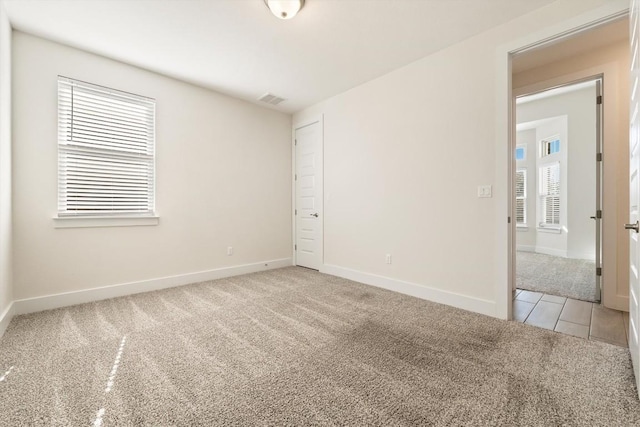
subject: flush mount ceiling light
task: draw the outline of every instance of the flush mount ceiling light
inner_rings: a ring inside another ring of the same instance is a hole
[[[305,0],[264,0],[265,4],[275,16],[281,19],[290,19],[296,16],[296,14],[304,7]]]

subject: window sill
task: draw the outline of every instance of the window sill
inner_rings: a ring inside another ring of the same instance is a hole
[[[538,232],[547,233],[557,234],[561,234],[562,231],[560,227],[538,227],[537,230]]]
[[[516,231],[520,231],[525,232],[529,230],[529,227],[526,225],[516,225]]]
[[[157,216],[99,216],[71,216],[69,217],[54,217],[54,228],[81,228],[104,227],[147,226],[155,226],[159,224],[159,217]]]

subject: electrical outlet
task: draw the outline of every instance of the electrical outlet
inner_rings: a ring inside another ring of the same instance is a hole
[[[482,186],[478,186],[478,197],[483,198],[491,198],[492,196],[492,186],[490,185],[480,185]]]
[[[229,256],[233,255],[233,248],[234,247],[230,246],[228,247],[227,248],[227,255]]]
[[[391,254],[386,254],[386,264],[391,264],[392,260],[391,259]]]

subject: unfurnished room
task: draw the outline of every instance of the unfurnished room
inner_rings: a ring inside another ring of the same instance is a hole
[[[424,426],[640,426],[640,0],[0,0],[0,426],[226,426],[281,425]]]

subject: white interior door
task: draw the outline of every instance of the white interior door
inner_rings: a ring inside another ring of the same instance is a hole
[[[295,129],[295,229],[296,233],[295,244],[295,253],[296,265],[319,270],[323,260],[323,203],[323,179],[322,175],[323,167],[323,130],[321,121],[316,121],[310,124]]]
[[[629,276],[630,284],[629,298],[630,310],[629,334],[628,341],[637,385],[640,391],[640,356],[639,333],[640,263],[640,241],[638,231],[639,222],[640,184],[639,180],[640,166],[640,90],[639,86],[640,80],[640,54],[639,37],[640,25],[638,21],[640,0],[632,0],[630,19],[631,33],[631,56],[632,60],[631,73],[631,80],[630,133],[630,209],[629,224],[625,224],[625,228],[630,229],[630,272]]]

